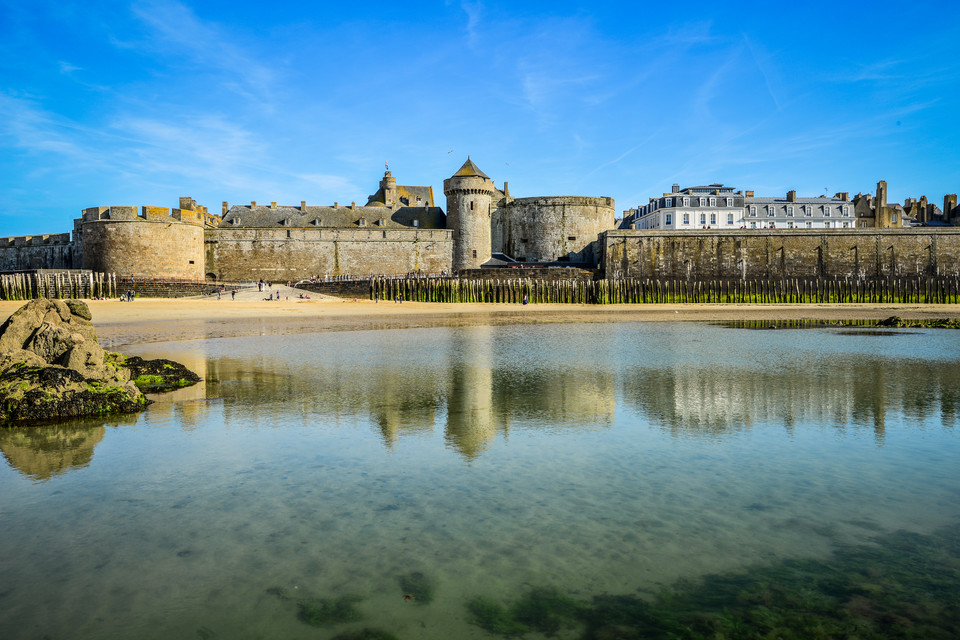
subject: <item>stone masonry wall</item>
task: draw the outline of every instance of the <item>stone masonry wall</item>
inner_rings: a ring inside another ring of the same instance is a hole
[[[614,200],[610,198],[562,196],[558,197],[539,197],[515,199],[498,209],[493,216],[494,252],[502,252],[519,260],[534,262],[566,261],[591,263],[595,260],[593,244],[599,233],[614,228],[615,220]]]
[[[264,280],[274,282],[295,281],[315,275],[397,275],[420,271],[424,273],[450,272],[452,263],[452,232],[447,229],[384,229],[373,227],[369,229],[227,229],[221,228],[206,232],[206,270],[220,280]]]
[[[883,229],[723,231],[607,231],[600,238],[601,265],[608,278],[679,278],[702,279],[806,277],[846,278],[851,277],[873,278],[891,276],[960,275],[960,229],[920,228],[916,229]]]
[[[119,275],[132,275],[145,278],[204,280],[204,245],[203,228],[197,225],[166,221],[151,221],[140,218],[135,215],[129,220],[88,220],[83,223],[83,268],[98,272],[115,273]]]
[[[0,271],[18,271],[42,269],[70,269],[74,267],[74,246],[70,243],[70,233],[0,238]]]

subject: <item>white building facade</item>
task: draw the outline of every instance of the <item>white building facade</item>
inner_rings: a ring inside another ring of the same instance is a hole
[[[851,228],[855,226],[854,204],[850,201],[848,193],[837,193],[832,197],[798,198],[795,191],[788,192],[785,197],[755,197],[752,191],[741,192],[719,184],[682,188],[674,184],[672,191],[659,198],[651,198],[647,205],[624,212],[622,228],[673,230],[728,229],[770,229]]]

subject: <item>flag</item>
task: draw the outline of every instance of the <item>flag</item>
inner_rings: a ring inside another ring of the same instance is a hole
[[[389,171],[389,166],[387,161],[385,161],[385,170]]]

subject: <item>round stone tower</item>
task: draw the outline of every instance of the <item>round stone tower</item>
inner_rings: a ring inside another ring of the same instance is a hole
[[[499,193],[490,178],[479,169],[469,158],[451,178],[444,180],[444,192],[447,204],[447,226],[453,230],[453,256],[452,267],[455,272],[464,269],[475,269],[491,258],[491,213],[498,200]]]

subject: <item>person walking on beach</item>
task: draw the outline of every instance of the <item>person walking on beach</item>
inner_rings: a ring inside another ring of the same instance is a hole
[[[236,289],[235,289],[231,291],[232,301],[235,301],[236,291],[237,293]]]

